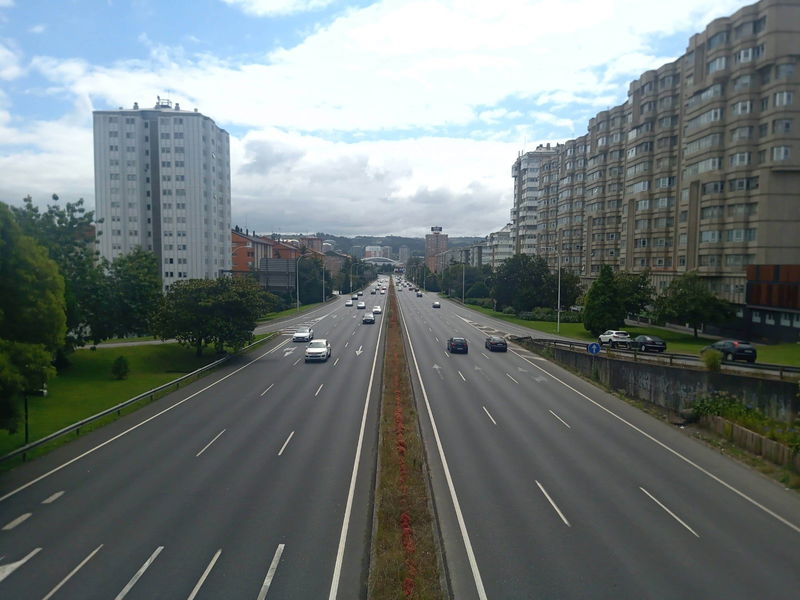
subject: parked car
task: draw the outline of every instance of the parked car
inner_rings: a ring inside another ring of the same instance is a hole
[[[292,342],[310,342],[313,338],[313,329],[306,327],[299,327],[294,333],[292,337]]]
[[[349,299],[347,301],[346,299],[345,306],[348,307],[352,307],[353,305],[353,301]]]
[[[439,301],[434,301],[432,304],[432,308],[440,308],[441,306]]]
[[[667,346],[666,342],[659,337],[650,335],[639,335],[633,339],[630,345],[631,348],[637,349],[643,352],[648,351],[663,352],[666,350]]]
[[[630,336],[626,331],[612,330],[608,330],[602,334],[598,338],[600,345],[609,344],[613,349],[621,345],[629,348],[632,341]]]
[[[488,336],[485,341],[485,347],[491,351],[496,351],[507,352],[507,343],[505,339],[499,336]]]
[[[312,360],[326,361],[331,356],[332,352],[330,343],[325,339],[318,339],[309,342],[305,350],[305,362],[314,361]]]
[[[373,313],[376,314],[380,314],[382,313],[382,309],[379,305],[375,305],[372,310]]]
[[[468,343],[466,339],[462,337],[450,337],[447,342],[447,350],[451,353],[468,353]]]
[[[356,308],[359,309],[366,309],[366,305],[365,302],[361,301],[360,300],[357,304]]]
[[[362,324],[374,324],[375,322],[375,317],[373,313],[372,312],[368,312],[366,313],[365,313],[362,319]]]
[[[710,349],[721,351],[724,359],[729,361],[742,360],[752,363],[756,361],[757,355],[756,348],[748,342],[739,340],[720,340],[705,347],[701,350],[701,354]]]

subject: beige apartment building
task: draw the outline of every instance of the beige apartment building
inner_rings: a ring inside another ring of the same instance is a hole
[[[662,291],[677,274],[696,269],[718,295],[738,304],[744,304],[747,264],[800,264],[800,50],[800,0],[764,0],[710,23],[704,31],[691,37],[685,54],[673,62],[646,73],[630,84],[627,101],[590,119],[587,135],[519,156],[513,167],[515,195],[511,229],[516,251],[543,255],[554,269],[558,263],[580,274],[588,282],[596,276],[603,264],[634,272],[650,269],[657,289]]]

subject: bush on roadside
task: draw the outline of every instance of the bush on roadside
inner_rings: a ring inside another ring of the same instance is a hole
[[[115,379],[120,380],[127,378],[130,370],[128,361],[125,356],[118,356],[114,361],[112,365],[111,371],[112,375]]]
[[[503,308],[502,313],[506,315],[515,315],[516,313],[515,309],[511,306],[507,306]]]
[[[717,350],[711,349],[701,353],[701,360],[709,371],[718,371],[720,370],[723,357],[723,354]]]

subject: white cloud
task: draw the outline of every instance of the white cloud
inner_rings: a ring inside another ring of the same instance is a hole
[[[9,46],[0,41],[0,79],[10,80],[15,79],[23,74],[23,70],[20,65],[20,58],[19,53],[14,50]]]
[[[47,24],[38,24],[29,28],[28,31],[35,34],[40,34],[45,32],[47,28]]]
[[[0,0],[0,8],[5,8],[14,6],[14,0]]]
[[[321,9],[331,4],[334,0],[222,0],[227,4],[238,6],[246,13],[261,17],[266,16],[273,16],[284,15]]]

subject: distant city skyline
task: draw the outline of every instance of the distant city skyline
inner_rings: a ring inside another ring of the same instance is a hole
[[[363,234],[425,236],[429,223],[441,223],[452,236],[484,236],[505,226],[513,197],[511,167],[519,152],[581,136],[595,113],[624,101],[630,80],[683,54],[690,37],[714,19],[751,3],[738,0],[676,0],[654,20],[655,2],[632,1],[543,3],[512,1],[493,5],[452,0],[356,2],[296,0],[210,0],[200,14],[188,1],[154,2],[0,0],[0,199],[17,205],[29,193],[37,205],[45,205],[55,192],[66,202],[82,197],[94,209],[95,196],[92,154],[92,111],[131,105],[152,106],[159,95],[208,116],[231,134],[232,223],[260,231],[326,231],[352,236]]]

